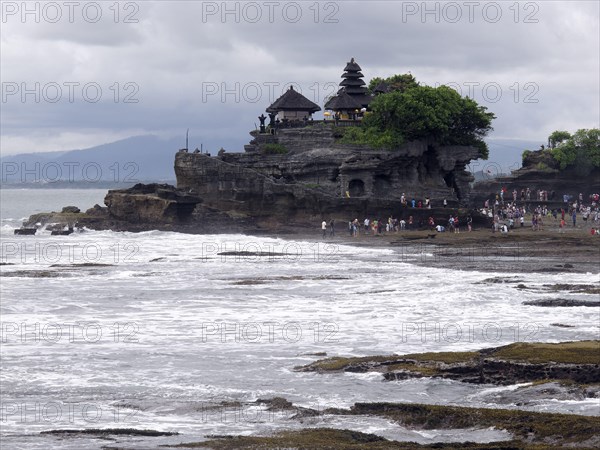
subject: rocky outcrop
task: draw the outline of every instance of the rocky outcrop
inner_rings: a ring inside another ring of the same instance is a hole
[[[394,150],[377,150],[364,146],[339,144],[336,140],[340,131],[333,123],[309,122],[304,127],[278,129],[275,134],[252,132],[252,140],[244,153],[228,153],[221,151],[218,156],[182,150],[176,153],[174,166],[178,187],[157,184],[145,185],[139,184],[129,189],[109,191],[105,199],[106,209],[98,206],[77,217],[78,224],[94,228],[135,231],[153,229],[199,232],[278,231],[305,226],[313,228],[323,220],[362,220],[367,217],[385,220],[390,216],[407,219],[412,216],[415,224],[426,223],[430,215],[445,223],[451,211],[454,215],[469,199],[469,184],[474,178],[464,169],[471,160],[478,157],[478,149],[467,146],[443,146],[431,141],[409,142]],[[411,199],[422,203],[422,207],[410,208]],[[431,199],[432,209],[425,208],[425,197]],[[409,204],[402,206],[399,201],[404,194]],[[452,211],[441,207],[445,199]],[[77,215],[70,208],[68,214]]]
[[[199,198],[185,193],[169,185],[150,184],[150,185],[137,184],[133,188],[121,190],[110,190],[105,198],[105,203],[112,219],[117,220],[135,222],[142,222],[154,224],[159,223],[168,224],[184,222],[189,219],[196,205],[203,201]]]
[[[294,370],[325,373],[341,371],[358,373],[381,372],[386,381],[426,377],[436,377],[455,380],[468,383],[505,385],[546,380],[562,380],[583,384],[596,383],[600,378],[599,358],[597,352],[600,347],[600,341],[576,341],[555,344],[535,343],[517,343],[501,347],[483,349],[477,352],[453,352],[425,353],[408,355],[374,356],[347,358],[338,357],[316,361],[308,365],[294,368]]]
[[[510,176],[501,177],[476,183],[473,188],[471,196],[471,203],[476,205],[481,206],[486,199],[493,199],[503,187],[507,190],[508,198],[512,200],[512,192],[515,188],[519,194],[516,199],[520,200],[520,190],[529,188],[531,192],[531,203],[540,203],[537,194],[539,190],[548,192],[548,201],[541,202],[553,207],[559,207],[564,206],[563,195],[570,195],[574,200],[578,198],[579,193],[583,193],[586,204],[590,194],[600,193],[600,169],[591,167],[572,167],[562,170],[548,151],[541,150],[533,152],[526,152],[524,155],[522,168],[513,172]]]
[[[202,199],[202,205],[225,213],[253,219],[258,222],[273,220],[279,222],[310,223],[334,217],[346,220],[377,216],[381,218],[413,216],[416,222],[437,214],[447,220],[448,211],[438,211],[445,198],[450,206],[457,207],[468,200],[471,176],[465,169],[467,163],[478,156],[477,148],[463,146],[442,146],[426,141],[410,142],[392,151],[372,149],[364,146],[344,145],[336,142],[335,129],[331,124],[316,123],[307,127],[277,130],[276,135],[252,132],[253,139],[244,153],[221,153],[216,158],[200,153],[177,152],[175,160],[175,169],[178,189]],[[430,197],[434,209],[400,207],[400,198],[404,193],[409,202],[413,198],[424,203],[426,197]]]
[[[336,142],[336,129],[332,124],[317,123],[311,126],[278,130],[275,135],[251,133],[254,138],[246,148],[246,153],[222,154],[216,160],[231,165],[222,167],[222,172],[231,175],[231,167],[249,168],[276,181],[287,184],[297,184],[319,188],[334,197],[343,198],[349,193],[351,198],[360,198],[398,200],[404,192],[408,197],[423,200],[428,197],[440,204],[444,198],[455,204],[467,202],[469,197],[469,183],[474,180],[465,168],[470,161],[478,157],[478,149],[467,146],[442,146],[434,142],[424,141],[409,142],[394,150],[376,150],[363,146],[341,144]],[[202,165],[208,164],[201,154],[192,154],[192,157],[177,157],[175,165],[178,187],[197,188],[199,177],[188,170],[191,165],[197,166],[202,181],[218,183],[218,179],[202,179]],[[270,154],[272,146],[276,146],[282,153]],[[190,158],[196,158],[190,165]]]

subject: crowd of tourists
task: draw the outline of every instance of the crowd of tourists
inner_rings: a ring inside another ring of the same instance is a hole
[[[473,220],[470,214],[464,219],[462,224],[457,214],[450,214],[448,220],[439,222],[432,215],[425,221],[422,219],[417,220],[411,215],[406,219],[400,219],[390,216],[387,220],[366,218],[361,221],[357,218],[348,222],[347,231],[351,236],[356,237],[360,234],[369,235],[384,235],[409,230],[414,230],[427,229],[433,232],[447,232],[459,233],[462,225],[466,231],[471,232]],[[335,237],[336,227],[333,219],[328,222],[324,220],[321,225],[323,237]]]
[[[534,231],[541,231],[547,226],[558,226],[560,233],[569,227],[584,227],[591,226],[591,234],[600,236],[600,194],[578,195],[564,194],[559,198],[554,191],[523,189],[510,192],[504,187],[493,198],[485,201],[480,213],[492,219],[492,232],[508,233],[516,228],[530,228]],[[461,229],[472,232],[473,218],[469,215],[460,219],[457,214],[448,214],[448,219],[436,220],[432,215],[427,219],[416,219],[410,214],[407,219],[390,216],[386,219],[374,218],[355,219],[347,223],[347,233],[356,238],[359,234],[372,235],[382,235],[410,230],[421,230],[426,229],[438,233],[445,232],[460,233]],[[431,209],[431,202],[428,196],[423,200],[410,199],[403,193],[400,200],[401,205],[406,208],[422,208]],[[329,222],[323,220],[321,226],[323,238],[336,236],[335,222],[332,218]],[[444,198],[442,206],[447,207],[449,203]]]
[[[578,227],[578,223],[585,227],[591,225],[591,234],[600,236],[600,194],[585,195],[580,192],[578,196],[563,194],[561,199],[556,199],[554,191],[537,190],[533,193],[529,188],[518,191],[514,189],[509,200],[506,189],[502,188],[496,196],[492,204],[489,199],[485,201],[482,211],[484,215],[493,218],[492,231],[506,233],[517,227],[521,228],[530,226],[533,231],[542,231],[545,225],[558,225],[559,231],[563,232],[567,226]],[[542,202],[553,202],[553,208]],[[525,220],[528,214],[532,215],[530,221]],[[559,207],[555,204],[563,200]],[[577,222],[579,217],[582,222]]]

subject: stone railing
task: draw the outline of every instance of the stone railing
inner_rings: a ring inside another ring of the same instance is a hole
[[[331,119],[327,120],[305,120],[288,121],[280,122],[275,125],[275,130],[280,129],[299,128],[303,128],[321,124],[335,126],[348,127],[357,126],[361,126],[362,122],[361,120],[339,119],[337,120]],[[263,134],[269,134],[270,127],[266,127],[266,133]]]
[[[329,120],[331,121],[326,121],[326,124],[330,122],[340,127],[346,127],[361,126],[363,121],[359,120]]]

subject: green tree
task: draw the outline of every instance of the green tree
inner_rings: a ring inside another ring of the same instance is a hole
[[[390,92],[396,91],[403,92],[409,89],[419,86],[418,82],[412,74],[398,74],[384,79],[379,77],[375,77],[369,82],[368,87],[369,91],[372,93],[376,86],[381,82],[385,82],[388,86]]]
[[[587,175],[594,168],[600,168],[600,129],[580,129],[568,137],[560,140],[557,139],[568,135],[568,133],[556,131],[550,135],[549,141],[552,142],[553,137],[557,140],[555,145],[551,150],[553,158],[560,164],[560,168],[564,170],[568,167],[574,167],[577,173],[583,175]]]
[[[549,136],[548,141],[549,148],[553,149],[554,148],[561,143],[566,140],[570,138],[571,138],[571,134],[569,132],[565,131],[555,131]]]
[[[416,85],[402,91],[396,90],[386,94],[379,95],[373,99],[369,107],[371,111],[364,119],[360,131],[353,131],[344,138],[346,142],[364,143],[375,146],[392,149],[405,141],[424,139],[432,139],[444,145],[472,145],[478,147],[482,158],[487,159],[489,151],[483,139],[492,129],[491,123],[495,116],[470,98],[463,98],[455,91],[447,86],[433,87]]]

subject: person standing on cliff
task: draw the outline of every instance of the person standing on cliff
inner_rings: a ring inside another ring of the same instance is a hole
[[[323,234],[323,238],[326,238],[327,226],[327,222],[324,220],[323,219],[321,226]]]

